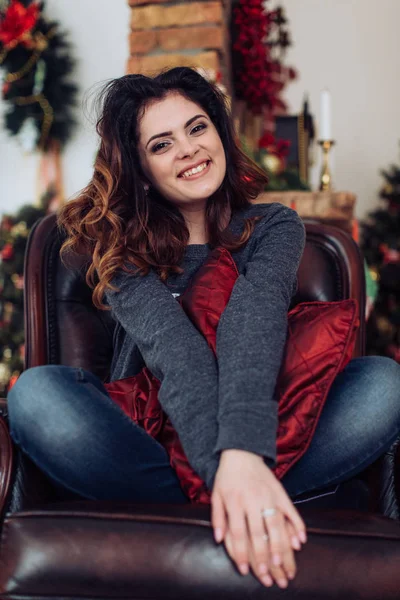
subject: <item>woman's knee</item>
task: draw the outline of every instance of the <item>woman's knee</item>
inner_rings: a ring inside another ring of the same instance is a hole
[[[366,356],[354,360],[349,364],[347,373],[343,372],[351,397],[346,400],[354,403],[358,413],[358,420],[368,423],[369,427],[374,426],[378,431],[382,426],[384,430],[397,423],[400,428],[400,365],[390,358],[381,356]]]
[[[360,379],[360,383],[370,395],[376,395],[377,398],[384,396],[386,397],[390,396],[395,402],[400,401],[400,365],[392,359],[384,356],[365,356],[351,362],[349,366],[355,363],[356,370],[359,374]]]

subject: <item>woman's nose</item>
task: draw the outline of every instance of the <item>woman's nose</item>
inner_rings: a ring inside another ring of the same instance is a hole
[[[197,142],[185,138],[178,142],[179,146],[178,147],[178,156],[180,159],[183,158],[194,156],[198,150],[199,147]]]

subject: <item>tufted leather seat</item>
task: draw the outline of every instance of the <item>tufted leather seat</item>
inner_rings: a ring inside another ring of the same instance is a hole
[[[359,478],[342,485],[302,499],[298,505],[308,526],[309,541],[298,555],[298,575],[285,592],[275,587],[266,590],[253,576],[240,577],[222,547],[214,544],[208,506],[137,505],[126,503],[88,501],[60,492],[32,462],[12,446],[7,426],[5,401],[0,406],[0,508],[2,516],[0,550],[0,596],[2,600],[121,599],[141,600],[148,599],[191,600],[206,597],[212,600],[295,598],[299,600],[340,599],[398,599],[400,586],[400,524],[394,519],[399,517],[396,472],[399,452],[396,445]],[[65,364],[91,370],[107,382],[112,349],[114,323],[109,312],[95,310],[91,301],[91,291],[85,283],[85,258],[77,260],[72,270],[67,270],[59,260],[60,237],[53,214],[36,223],[31,233],[26,252],[25,281],[26,366]],[[314,300],[337,300],[351,296],[358,299],[362,316],[365,309],[365,287],[363,265],[357,246],[345,232],[328,226],[309,222],[307,226],[307,244],[300,268],[298,292],[294,302]],[[362,319],[354,355],[363,355],[365,327]]]

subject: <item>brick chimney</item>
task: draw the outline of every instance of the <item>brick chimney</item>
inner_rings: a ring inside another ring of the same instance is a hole
[[[128,0],[131,8],[130,56],[127,65],[127,73],[139,73],[151,75],[166,67],[183,66],[197,67],[205,69],[214,81],[219,73],[223,83],[230,92],[230,60],[228,22],[230,11],[231,0]]]

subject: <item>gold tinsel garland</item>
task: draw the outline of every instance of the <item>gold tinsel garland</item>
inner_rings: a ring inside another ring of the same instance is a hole
[[[53,26],[45,36],[40,32],[36,32],[32,38],[32,44],[35,48],[31,56],[28,60],[19,70],[12,73],[8,73],[4,79],[5,83],[13,83],[19,80],[31,71],[38,61],[42,53],[48,46],[48,42],[55,34],[57,26]],[[40,139],[38,144],[39,148],[44,148],[47,140],[54,116],[54,112],[52,107],[42,92],[32,94],[28,96],[19,96],[11,100],[13,102],[18,105],[28,105],[38,103],[43,112],[43,120]],[[5,49],[0,56],[0,65],[5,61],[9,49]]]

